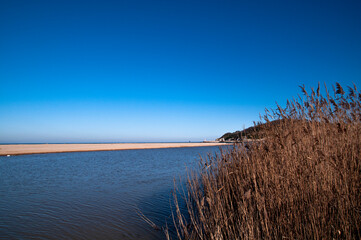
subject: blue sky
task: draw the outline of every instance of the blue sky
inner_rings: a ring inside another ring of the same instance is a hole
[[[304,84],[308,87],[315,87],[319,81],[330,86],[337,81],[344,85],[356,84],[361,88],[361,1],[355,1],[144,1],[139,0],[119,1],[36,1],[1,0],[0,8],[0,142],[132,142],[155,141],[196,141],[216,138],[227,132],[250,126],[266,108],[274,107],[276,101],[281,104],[300,93],[298,85]]]

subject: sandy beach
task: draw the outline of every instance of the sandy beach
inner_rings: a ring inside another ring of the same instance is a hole
[[[0,155],[18,155],[27,154],[48,153],[71,152],[96,151],[126,150],[137,149],[145,149],[168,148],[193,147],[213,146],[226,145],[225,143],[116,143],[112,144],[22,144],[4,145],[0,145]]]

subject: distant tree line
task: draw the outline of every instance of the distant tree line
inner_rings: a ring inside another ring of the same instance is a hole
[[[231,132],[226,133],[216,140],[223,141],[221,140],[228,141],[241,141],[245,139],[260,139],[264,137],[265,137],[265,130],[269,128],[275,127],[275,126],[280,124],[281,122],[286,120],[275,120],[267,123],[263,123],[259,122],[255,123],[254,126],[252,126],[243,130],[239,131]]]

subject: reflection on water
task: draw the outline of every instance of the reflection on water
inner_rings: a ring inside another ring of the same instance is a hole
[[[185,166],[194,167],[198,165],[199,154],[203,156],[217,151],[219,147],[196,147],[194,148],[179,148],[90,152],[41,154],[5,157],[0,157],[0,238],[13,239],[26,239],[30,238],[47,239],[164,239],[162,232],[154,230],[137,215],[135,210],[136,206],[148,217],[158,225],[163,226],[165,222],[171,222],[170,213],[170,200],[174,177],[185,176]]]

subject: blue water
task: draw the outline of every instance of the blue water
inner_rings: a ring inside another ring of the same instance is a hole
[[[166,221],[171,225],[170,208],[171,193],[174,187],[173,178],[184,180],[186,175],[186,167],[193,169],[198,166],[199,155],[204,156],[218,151],[218,147],[195,147],[193,148],[180,148],[110,151],[67,153],[40,154],[4,157],[0,157],[0,238],[11,239],[164,239],[163,233],[152,228],[137,215],[136,211],[137,207],[150,219],[159,226],[164,226]]]

